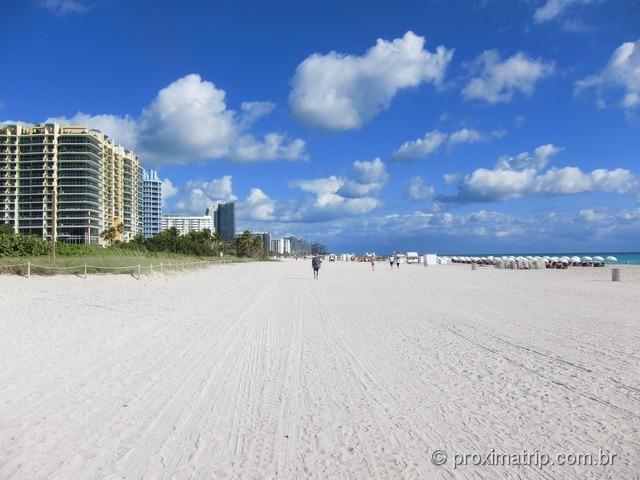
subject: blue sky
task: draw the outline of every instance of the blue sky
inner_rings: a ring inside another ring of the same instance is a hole
[[[33,123],[56,119],[99,128],[139,154],[145,166],[157,169],[165,182],[166,212],[199,213],[216,201],[237,200],[239,227],[296,235],[323,242],[336,251],[432,250],[453,253],[540,251],[639,251],[640,217],[640,4],[631,0],[514,0],[366,2],[214,1],[27,0],[1,3],[3,58],[0,80],[0,119]]]

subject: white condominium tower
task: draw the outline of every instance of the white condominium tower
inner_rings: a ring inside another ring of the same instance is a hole
[[[162,183],[156,171],[152,170],[147,171],[145,170],[143,176],[142,216],[143,230],[143,234],[146,239],[152,237],[161,231],[162,203]]]
[[[53,222],[56,217],[56,238],[60,241],[76,243],[103,243],[100,234],[109,227],[115,227],[120,231],[115,239],[126,241],[141,232],[141,196],[142,172],[138,157],[98,131],[83,127],[47,123],[42,125],[27,126],[12,124],[0,124],[0,223],[10,224],[16,233],[51,238]]]
[[[161,230],[167,230],[171,228],[176,228],[179,234],[184,235],[190,232],[198,232],[207,229],[214,233],[214,223],[212,217],[208,215],[202,216],[185,216],[173,214],[162,215],[161,226]]]

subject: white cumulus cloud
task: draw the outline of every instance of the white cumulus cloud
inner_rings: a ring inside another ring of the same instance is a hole
[[[232,149],[231,156],[235,160],[243,162],[260,161],[285,160],[305,160],[309,158],[305,151],[305,142],[300,139],[294,139],[288,142],[284,135],[276,133],[270,133],[265,135],[263,140],[257,140],[253,135],[245,135],[238,139]]]
[[[45,120],[84,125],[101,131],[129,149],[135,150],[144,161],[153,164],[185,164],[225,158],[241,162],[285,160],[308,160],[304,140],[297,138],[291,139],[279,132],[269,132],[259,138],[248,131],[255,121],[273,112],[274,106],[271,102],[243,102],[239,114],[226,105],[226,92],[195,74],[190,74],[175,81],[159,91],[154,100],[143,110],[138,118],[106,114],[92,115],[80,112],[71,117],[52,117]]]
[[[516,94],[520,93],[529,96],[533,94],[537,82],[553,74],[555,70],[555,63],[533,58],[523,52],[519,52],[503,61],[497,50],[487,50],[480,54],[471,64],[472,78],[462,91],[463,98],[481,100],[491,104],[511,101]]]
[[[177,202],[175,208],[178,212],[187,214],[204,215],[206,209],[211,207],[219,203],[237,200],[237,197],[233,194],[232,181],[232,176],[227,175],[209,181],[203,180],[191,180],[181,189],[182,195],[181,200]]]
[[[598,0],[545,0],[544,4],[535,10],[534,19],[537,23],[544,23],[555,19],[561,16],[569,9],[573,7],[592,3]]]
[[[240,204],[238,214],[239,218],[260,221],[270,221],[275,219],[276,211],[276,202],[259,188],[252,188],[246,199]]]
[[[426,133],[423,138],[419,138],[415,140],[404,142],[398,149],[394,151],[392,155],[395,160],[408,160],[425,158],[427,156],[437,151],[440,147],[447,139],[447,135],[437,130],[433,130]]]
[[[177,195],[179,191],[177,187],[174,186],[172,182],[169,178],[165,178],[162,182],[161,186],[162,198],[162,204],[165,208],[168,199],[173,197]]]
[[[458,191],[455,195],[440,197],[442,201],[463,203],[470,202],[491,202],[526,196],[552,196],[598,192],[615,192],[621,194],[629,194],[637,191],[639,184],[638,179],[628,170],[619,168],[615,169],[596,169],[587,173],[574,165],[560,168],[554,167],[544,170],[551,158],[559,152],[560,148],[550,144],[538,147],[532,155],[526,152],[513,157],[501,157],[494,168],[478,168],[458,181]]]
[[[427,199],[435,196],[435,190],[433,186],[427,185],[424,184],[424,179],[419,176],[413,176],[409,181],[407,185],[407,196],[412,200],[418,201]]]
[[[464,128],[451,133],[444,133],[437,130],[428,131],[422,138],[405,142],[397,149],[392,154],[393,159],[399,161],[422,159],[438,151],[444,144],[450,148],[463,143],[472,143],[489,142],[494,139],[503,137],[506,133],[504,130],[497,130],[487,134],[474,129]]]
[[[388,180],[385,164],[377,158],[372,161],[357,161],[353,163],[354,174],[347,177],[333,176],[306,180],[297,180],[290,182],[290,186],[311,195],[299,201],[291,201],[280,217],[281,221],[296,222],[306,222],[323,221],[343,217],[355,216],[369,213],[383,204],[376,196]]]
[[[362,56],[351,55],[334,52],[326,54],[314,54],[306,58],[297,68],[291,83],[292,87],[289,98],[290,105],[296,117],[309,125],[327,129],[341,131],[359,128],[381,111],[387,109],[399,90],[417,86],[426,82],[439,85],[442,81],[454,51],[439,45],[433,53],[424,49],[425,39],[409,31],[403,37],[389,41],[381,39]]]
[[[580,94],[585,91],[595,91],[597,103],[601,106],[606,106],[607,102],[604,97],[606,91],[616,91],[621,92],[620,97],[616,102],[620,107],[630,110],[640,106],[640,39],[633,42],[625,42],[614,51],[606,66],[598,73],[576,82],[576,94]]]

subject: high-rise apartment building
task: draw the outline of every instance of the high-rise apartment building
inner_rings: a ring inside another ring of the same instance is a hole
[[[291,247],[291,242],[289,238],[283,238],[279,239],[271,239],[271,245],[270,251],[281,254],[292,254]]]
[[[111,226],[118,228],[117,240],[126,241],[141,232],[140,211],[141,183],[141,169],[138,157],[102,133],[85,127],[49,123],[41,125],[28,126],[12,124],[0,124],[0,223],[10,224],[16,233],[51,238],[55,219],[57,241],[76,243],[103,243],[100,233]]]
[[[290,244],[291,253],[298,255],[305,255],[311,253],[311,244],[300,238],[295,237],[291,236],[292,237],[288,237]]]
[[[223,241],[227,243],[232,243],[235,237],[236,227],[235,206],[234,202],[228,202],[230,203],[218,204],[214,213],[214,218],[215,230]]]
[[[152,170],[147,171],[145,170],[143,176],[142,199],[142,222],[143,234],[146,239],[152,237],[161,231],[162,203],[162,183],[156,171]]]
[[[272,239],[271,242],[271,246],[270,251],[272,252],[281,254],[284,253],[283,247],[284,245],[282,241],[282,239]]]
[[[170,228],[176,228],[179,234],[183,235],[192,232],[201,231],[207,229],[213,232],[213,221],[210,215],[200,216],[185,216],[172,214],[170,215],[163,215],[161,218],[161,230],[166,230]]]
[[[271,236],[269,233],[265,232],[255,232],[254,235],[260,238],[262,246],[262,249],[266,252],[272,251],[271,250]]]

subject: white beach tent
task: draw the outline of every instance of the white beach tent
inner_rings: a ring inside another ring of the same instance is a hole
[[[438,261],[438,256],[434,253],[428,253],[423,255],[423,262],[425,267],[433,265],[437,265]]]
[[[407,252],[406,257],[406,263],[409,264],[419,263],[419,257],[417,253],[418,252]]]

